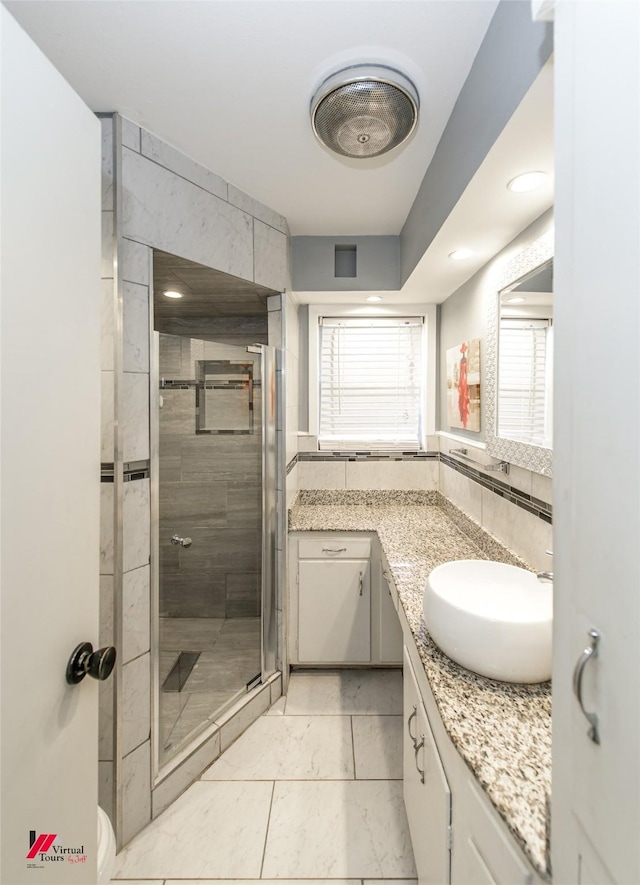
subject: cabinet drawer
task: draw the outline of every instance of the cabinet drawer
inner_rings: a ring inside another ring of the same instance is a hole
[[[371,551],[371,539],[367,537],[360,538],[348,537],[343,538],[334,536],[315,539],[299,539],[299,559],[369,559]]]

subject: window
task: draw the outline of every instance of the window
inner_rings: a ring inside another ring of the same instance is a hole
[[[382,449],[415,450],[420,448],[423,437],[423,418],[422,411],[424,370],[423,365],[423,321],[421,317],[359,318],[337,318],[323,317],[320,321],[319,445],[321,449],[355,450],[360,449]]]
[[[536,445],[550,446],[552,435],[552,388],[553,332],[550,320],[503,318],[500,322],[499,359],[498,435]]]

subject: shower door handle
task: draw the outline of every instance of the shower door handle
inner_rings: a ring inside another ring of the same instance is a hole
[[[171,544],[188,548],[192,545],[192,539],[188,537],[181,537],[176,534],[171,537]]]

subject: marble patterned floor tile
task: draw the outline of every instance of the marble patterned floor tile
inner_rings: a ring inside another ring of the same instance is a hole
[[[206,780],[275,780],[354,779],[353,753],[350,716],[279,717],[261,716],[201,777]]]
[[[167,809],[126,846],[116,859],[116,878],[184,879],[215,878],[256,878],[260,876],[263,851],[273,787],[271,782],[200,782],[195,783]]]
[[[362,881],[363,885],[418,885],[418,879],[363,879]]]
[[[238,692],[206,692],[183,695],[185,702],[179,713],[176,717],[172,727],[168,730],[164,739],[163,748],[164,752],[174,751],[193,731],[201,726],[210,722],[221,708],[231,702],[236,696]]]
[[[402,715],[402,671],[398,669],[379,670],[296,671],[291,675],[285,715],[342,715],[359,714]]]
[[[156,879],[152,880],[146,879],[142,880],[122,879],[111,879],[111,885],[164,885],[164,879]]]
[[[286,704],[286,697],[282,696],[270,707],[264,715],[269,716],[281,716],[285,714]]]
[[[261,879],[257,881],[248,879],[236,879],[214,880],[210,879],[186,880],[182,879],[178,880],[167,879],[163,885],[200,885],[204,882],[216,883],[216,885],[361,885],[361,879],[356,879],[305,879],[303,884],[300,880],[284,879]],[[135,883],[135,885],[162,885],[162,883],[147,882],[141,883]],[[417,884],[417,880],[403,880],[401,885],[409,885],[413,882]],[[375,885],[384,885],[385,880],[377,880]]]
[[[177,692],[160,692],[159,699],[159,711],[160,739],[162,744],[166,743],[184,708],[190,697]]]
[[[260,673],[261,666],[260,655],[260,647],[259,642],[255,649],[248,651],[237,650],[235,655],[231,652],[223,656],[217,650],[201,653],[184,686],[183,691],[190,693],[199,693],[215,691],[222,692],[236,692],[242,689]]]
[[[356,779],[364,779],[401,780],[403,776],[403,759],[402,755],[403,731],[403,716],[352,716]]]
[[[226,620],[219,618],[160,618],[160,648],[164,650],[189,651],[210,651],[213,647]]]
[[[282,781],[275,784],[263,868],[263,877],[304,879],[316,876],[356,878],[415,877],[415,867],[403,800],[402,783],[398,781],[347,781],[335,782],[319,781],[293,782]]]

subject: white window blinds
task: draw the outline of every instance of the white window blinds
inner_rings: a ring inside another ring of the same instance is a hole
[[[319,445],[321,449],[347,450],[368,449],[416,450],[421,447],[422,436],[423,356],[422,352],[423,318],[320,318],[320,368]]]
[[[506,438],[537,445],[551,445],[552,390],[551,380],[552,360],[552,328],[548,320],[505,318],[500,320],[498,418],[498,435]]]

